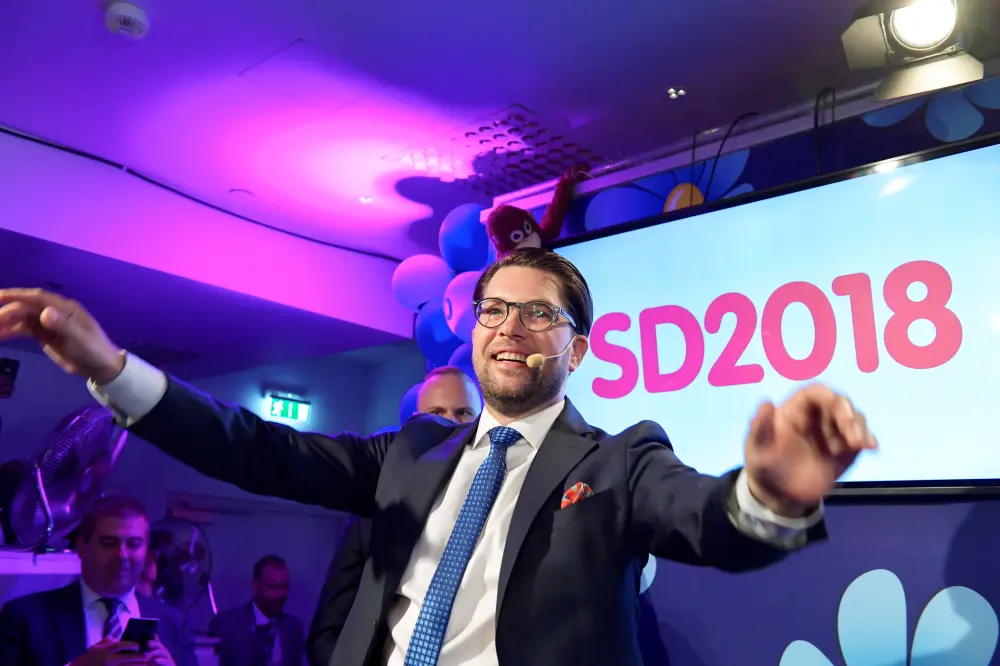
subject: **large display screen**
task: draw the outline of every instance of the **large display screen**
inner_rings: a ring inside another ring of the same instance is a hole
[[[750,420],[761,400],[780,401],[808,382],[822,382],[848,395],[865,414],[882,450],[862,456],[843,481],[919,485],[929,481],[986,480],[1000,477],[1000,215],[1000,145],[991,145],[893,168],[889,163],[864,175],[567,246],[557,250],[580,267],[593,292],[596,315],[589,356],[570,379],[569,397],[592,424],[614,433],[646,418],[662,424],[682,461],[706,473],[719,474],[743,463],[742,447]]]

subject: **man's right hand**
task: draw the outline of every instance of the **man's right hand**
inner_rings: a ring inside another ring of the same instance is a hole
[[[91,379],[100,385],[107,384],[116,378],[124,368],[125,355],[107,336],[97,322],[79,303],[53,293],[38,289],[1,289],[0,294],[0,342],[17,337],[32,337],[52,360],[67,372]]]
[[[68,666],[147,666],[150,662],[147,656],[137,653],[139,646],[133,643],[121,642],[111,638],[106,638],[94,645]],[[134,651],[130,653],[121,653],[128,650]]]

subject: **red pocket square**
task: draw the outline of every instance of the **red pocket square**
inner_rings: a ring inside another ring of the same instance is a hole
[[[578,482],[566,490],[563,495],[560,508],[565,508],[583,499],[590,497],[594,494],[591,488],[588,484],[582,482]]]

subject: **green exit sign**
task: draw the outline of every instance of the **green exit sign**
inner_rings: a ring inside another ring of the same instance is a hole
[[[268,413],[271,418],[304,422],[308,421],[310,410],[310,403],[284,396],[273,395],[268,397]]]

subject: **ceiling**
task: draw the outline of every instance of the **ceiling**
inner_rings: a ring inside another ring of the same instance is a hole
[[[187,380],[214,375],[403,341],[402,337],[260,299],[5,230],[0,230],[0,285],[43,286],[82,302],[117,344]],[[19,340],[6,346],[37,352],[33,341]]]
[[[705,0],[688,3],[645,2],[623,7],[601,0],[543,3],[520,0],[489,4],[455,0],[346,2],[329,0],[134,0],[149,14],[150,32],[139,42],[106,30],[100,0],[0,2],[0,124],[115,162],[224,209],[323,242],[397,258],[436,250],[438,226],[443,215],[460,203],[491,200],[464,180],[431,171],[435,152],[440,168],[464,175],[496,167],[481,152],[503,124],[513,108],[564,148],[562,158],[538,145],[537,169],[524,176],[540,181],[553,177],[563,161],[586,157],[593,163],[647,151],[704,129],[721,126],[747,111],[769,112],[810,99],[824,86],[854,87],[872,79],[846,70],[839,37],[856,5],[842,0]],[[673,85],[686,87],[688,95],[671,101],[665,90]],[[483,189],[512,187],[508,181],[485,178]],[[413,153],[431,167],[409,166]]]

